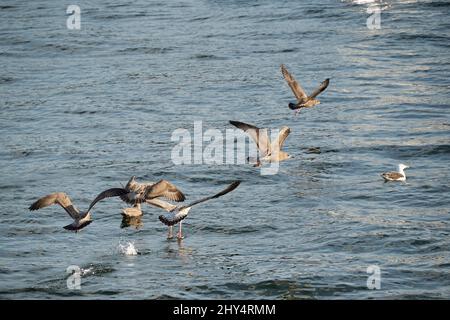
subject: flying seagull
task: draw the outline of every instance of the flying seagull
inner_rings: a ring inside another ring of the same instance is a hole
[[[30,211],[38,210],[51,205],[58,204],[65,210],[74,221],[71,224],[64,226],[64,229],[73,231],[77,231],[87,226],[92,222],[91,211],[95,204],[104,198],[121,196],[125,194],[124,189],[118,188],[112,188],[102,192],[93,200],[89,206],[88,210],[84,212],[79,211],[72,203],[71,199],[66,193],[62,192],[53,193],[45,196],[41,198],[32,204],[29,208]]]
[[[329,79],[328,78],[319,85],[319,87],[314,90],[312,94],[308,96],[304,90],[291,74],[287,71],[286,67],[282,63],[281,70],[283,76],[297,99],[297,103],[289,103],[289,108],[292,110],[297,110],[296,115],[300,110],[302,108],[310,108],[316,105],[320,104],[320,101],[316,97],[322,92],[326,89],[329,84]]]
[[[159,220],[163,223],[169,227],[168,239],[173,238],[173,226],[179,223],[179,230],[177,234],[177,239],[183,239],[182,230],[182,222],[187,216],[190,210],[193,206],[212,199],[220,197],[232,191],[238,187],[241,181],[233,181],[227,188],[216,194],[212,196],[206,197],[193,202],[185,206],[176,206],[161,200],[157,199],[153,199],[153,205],[157,206],[168,211],[168,214],[159,216]]]
[[[165,180],[161,180],[157,182],[152,182],[140,183],[136,181],[136,177],[132,176],[126,185],[123,189],[127,192],[120,198],[125,202],[134,206],[132,207],[123,209],[122,215],[126,217],[136,217],[142,215],[141,207],[141,203],[147,203],[152,204],[150,200],[158,198],[163,198],[178,202],[184,201],[186,196],[175,186],[171,183]]]
[[[381,175],[385,180],[385,182],[390,181],[405,181],[406,179],[406,175],[404,171],[404,169],[406,169],[410,167],[408,166],[403,164],[399,164],[398,167],[398,172],[390,172],[382,173]]]
[[[282,161],[293,157],[287,153],[281,150],[284,142],[290,133],[291,131],[289,127],[283,126],[280,130],[276,139],[271,143],[269,138],[267,129],[261,129],[255,126],[241,122],[237,121],[230,121],[230,125],[231,124],[247,133],[255,142],[259,151],[262,156],[261,160],[257,160],[256,166],[261,165],[261,161],[276,162]]]

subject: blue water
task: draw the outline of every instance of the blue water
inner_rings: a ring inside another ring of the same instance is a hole
[[[4,0],[0,6],[0,223],[0,298],[15,299],[79,298],[84,299],[188,298],[311,299],[385,299],[450,298],[450,207],[449,203],[450,123],[450,30],[448,1],[387,1],[382,3],[381,29],[367,29],[368,5],[336,0],[301,1],[216,1],[76,1],[81,9],[81,30],[67,30],[67,3],[47,0],[23,2]],[[30,213],[27,207],[40,196],[57,191],[66,191],[78,207],[84,210],[99,191],[125,183],[132,174],[143,180],[166,179],[176,184],[191,200],[215,193],[237,178],[243,181],[238,189],[222,198],[194,207],[183,225],[186,238],[181,242],[166,240],[166,227],[158,221],[159,208],[145,207],[141,226],[121,228],[120,210],[125,206],[119,200],[103,201],[93,211],[94,222],[77,234],[62,229],[71,219],[57,206]],[[286,124],[292,131],[284,146],[295,158],[281,163],[278,175],[263,176],[250,165],[172,165],[172,131],[181,127],[193,132],[193,121],[203,121],[203,129],[231,130],[230,120],[238,120],[276,129]],[[309,92],[325,78],[331,78],[330,86],[320,97],[322,103],[295,116],[286,106],[293,98],[278,69],[283,62]],[[380,173],[395,169],[398,163],[409,164],[406,183],[383,183]],[[66,268],[75,264],[83,270],[80,290],[69,290]],[[370,264],[381,268],[381,289],[369,290],[366,284]],[[139,255],[127,255],[121,248],[132,242]],[[320,148],[320,153],[311,152],[310,148]]]

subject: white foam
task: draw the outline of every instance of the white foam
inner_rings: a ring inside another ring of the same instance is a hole
[[[125,244],[119,243],[119,244],[118,248],[120,253],[129,256],[133,256],[138,254],[138,252],[136,248],[135,247],[134,242],[126,242]]]
[[[81,276],[84,276],[96,273],[94,272],[94,268],[93,267],[89,267],[87,268],[81,268],[80,272],[81,274]]]

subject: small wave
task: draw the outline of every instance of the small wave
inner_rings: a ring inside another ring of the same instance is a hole
[[[0,79],[0,84],[5,83],[10,83],[15,81],[15,79],[11,77],[3,76],[1,76]]]
[[[68,114],[75,114],[79,115],[86,114],[95,114],[98,112],[96,111],[79,110],[72,110],[74,111],[66,110],[68,111],[64,111],[63,113]]]
[[[143,17],[147,16],[147,13],[145,12],[136,12],[138,13],[128,14],[114,14],[102,16],[96,17],[102,20],[113,20],[126,19],[138,17]]]
[[[191,57],[193,59],[210,60],[225,60],[225,58],[216,56],[211,54],[197,54]]]
[[[172,48],[156,47],[148,47],[145,46],[141,47],[131,47],[119,50],[118,52],[121,53],[134,53],[153,54],[162,54],[172,50]]]

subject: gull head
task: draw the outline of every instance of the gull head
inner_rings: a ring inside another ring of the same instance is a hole
[[[410,168],[410,167],[404,164],[399,164],[398,169],[399,167],[399,171],[401,171],[405,169]]]
[[[133,186],[136,182],[136,176],[133,175],[129,180],[126,185],[125,188],[129,188]]]

